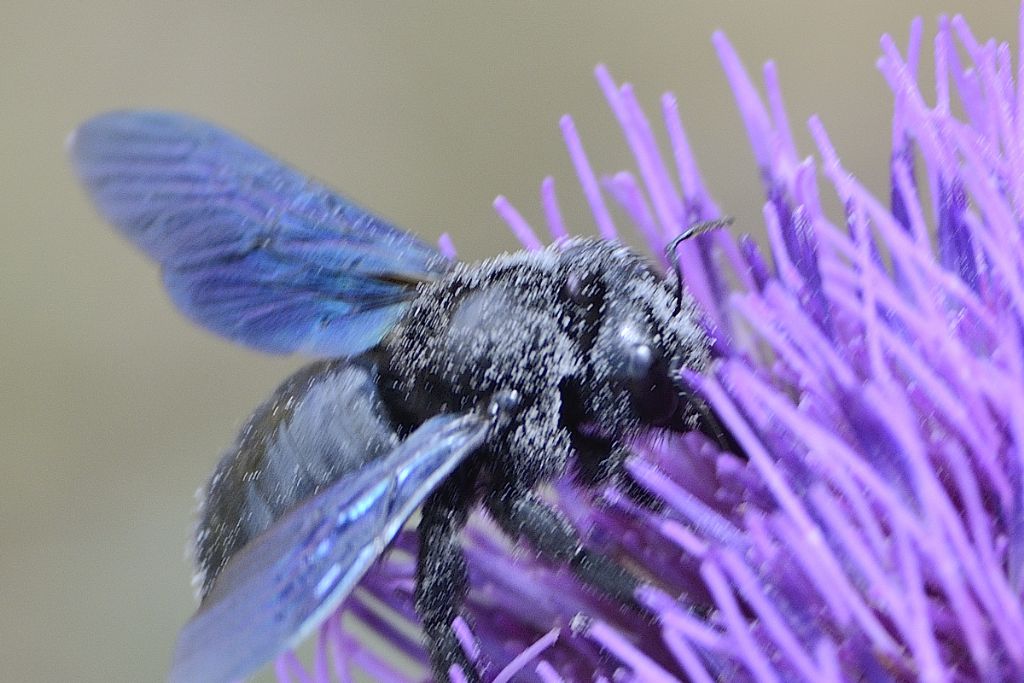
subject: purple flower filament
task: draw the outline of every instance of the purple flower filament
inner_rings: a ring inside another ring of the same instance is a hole
[[[914,21],[906,55],[886,36],[878,66],[894,96],[890,205],[885,206],[845,171],[819,119],[808,121],[819,158],[802,158],[795,147],[774,65],[764,67],[765,102],[724,35],[713,39],[742,116],[763,184],[771,263],[750,244],[721,231],[692,240],[679,248],[680,266],[718,341],[715,371],[687,379],[716,410],[750,459],[720,452],[701,435],[655,436],[638,444],[629,471],[665,505],[659,512],[644,511],[614,491],[586,492],[559,481],[549,495],[597,547],[659,580],[637,598],[660,618],[647,620],[587,590],[565,569],[545,566],[507,541],[482,515],[464,533],[472,585],[460,631],[485,680],[760,681],[1024,681],[1024,243],[1024,57],[1014,73],[1009,45],[977,41],[962,18],[941,19],[935,40],[936,88],[933,107],[916,82],[923,24]],[[666,243],[695,221],[718,218],[718,209],[699,173],[672,95],[662,97],[661,111],[671,148],[664,156],[632,91],[599,66],[596,74],[638,168],[602,176],[592,170],[573,120],[564,116],[560,126],[600,236],[619,235],[607,202],[615,202],[658,259]],[[321,633],[312,674],[288,654],[276,666],[282,680],[348,680],[356,669],[382,681],[424,680],[427,668],[411,604],[416,535],[407,530]],[[542,240],[510,202],[500,196],[494,206],[527,248],[539,248]],[[541,203],[552,240],[568,234],[550,177],[541,186]],[[353,638],[349,621],[360,621],[386,643],[386,653]],[[845,210],[839,218],[825,215],[818,198],[823,192],[835,192]],[[829,183],[818,187],[818,166]]]

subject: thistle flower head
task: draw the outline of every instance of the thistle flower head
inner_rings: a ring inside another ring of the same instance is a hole
[[[914,23],[906,50],[884,36],[878,67],[892,90],[894,106],[890,197],[878,199],[844,169],[819,119],[807,122],[818,149],[805,158],[794,145],[774,66],[764,66],[763,99],[724,35],[713,41],[737,100],[762,181],[768,249],[722,230],[696,237],[678,248],[679,267],[716,340],[714,372],[687,378],[720,416],[747,456],[723,453],[698,434],[641,439],[628,466],[633,477],[663,504],[656,512],[641,508],[613,489],[589,493],[560,481],[549,494],[595,546],[655,580],[638,597],[658,618],[632,613],[586,589],[567,570],[546,566],[506,541],[483,516],[474,517],[464,538],[472,584],[467,604],[471,624],[454,624],[487,680],[786,681],[1004,681],[1024,679],[1024,244],[1024,73],[1015,72],[1008,44],[976,40],[963,18],[940,19],[935,40],[936,91],[924,94],[916,83],[922,23]],[[591,168],[571,118],[561,120],[562,132],[600,235],[615,239],[622,230],[639,232],[658,258],[672,238],[693,222],[719,217],[719,210],[700,176],[672,95],[662,96],[660,114],[671,148],[664,154],[630,86],[620,85],[600,66],[596,75],[634,157],[636,170],[600,176]],[[411,602],[416,536],[408,531],[321,632],[313,673],[304,672],[290,654],[277,662],[280,676],[319,681],[360,668],[377,680],[410,680],[409,669],[427,670]],[[552,239],[567,235],[551,178],[541,185],[541,202]],[[527,248],[543,242],[505,198],[495,207]],[[386,657],[349,634],[349,619],[361,621],[387,643]],[[844,210],[832,217],[821,208],[824,193],[836,194]],[[628,227],[612,221],[611,201],[628,217]]]

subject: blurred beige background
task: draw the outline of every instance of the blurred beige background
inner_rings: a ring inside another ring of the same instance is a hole
[[[1016,38],[1016,4],[927,2],[792,3],[676,2],[633,3],[444,3],[307,3],[303,9],[274,3],[90,2],[6,2],[0,16],[0,651],[0,678],[7,680],[143,681],[163,678],[176,631],[194,609],[184,550],[197,489],[242,420],[300,360],[268,358],[244,351],[194,328],[172,309],[160,289],[155,269],[101,223],[75,184],[63,156],[63,140],[77,123],[98,112],[130,105],[189,111],[223,123],[429,240],[449,230],[465,257],[481,257],[515,245],[489,207],[494,195],[505,192],[530,219],[539,217],[536,189],[544,174],[555,174],[572,223],[587,231],[558,132],[558,116],[573,113],[595,165],[608,172],[626,164],[626,151],[591,76],[593,64],[603,60],[619,79],[631,80],[651,108],[664,88],[676,91],[697,156],[720,203],[746,229],[758,230],[759,196],[745,137],[708,38],[715,28],[725,29],[750,68],[776,58],[801,147],[811,152],[802,122],[820,112],[846,164],[883,190],[890,108],[883,81],[873,67],[881,32],[892,31],[903,45],[911,17],[925,13],[929,32],[939,11],[965,11],[979,37]]]

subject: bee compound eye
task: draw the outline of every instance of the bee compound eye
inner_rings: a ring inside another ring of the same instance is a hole
[[[495,392],[491,397],[487,410],[488,417],[497,418],[507,417],[516,413],[521,403],[521,396],[519,391],[513,389]]]
[[[639,379],[647,377],[654,363],[654,353],[650,346],[646,344],[637,344],[630,349],[627,354],[626,372],[627,376],[635,379]]]

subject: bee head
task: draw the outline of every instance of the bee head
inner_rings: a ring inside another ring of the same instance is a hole
[[[703,371],[709,361],[709,340],[700,323],[699,313],[692,299],[672,277],[668,279],[654,271],[644,259],[624,247],[607,242],[581,241],[568,244],[561,254],[564,277],[563,299],[586,362],[586,371],[580,393],[586,413],[583,418],[601,430],[620,432],[646,426],[684,428],[688,425],[678,423],[686,411],[687,393],[679,378],[681,370]]]

